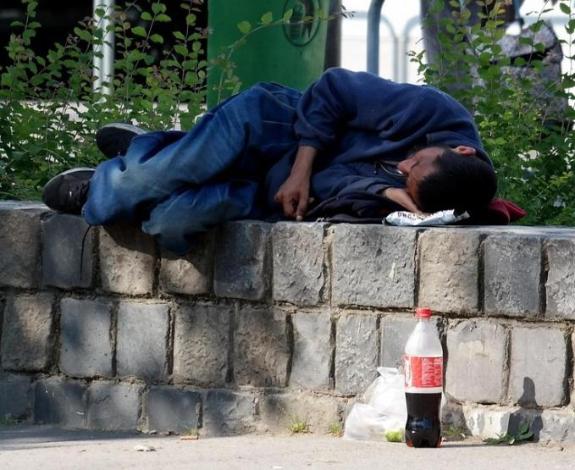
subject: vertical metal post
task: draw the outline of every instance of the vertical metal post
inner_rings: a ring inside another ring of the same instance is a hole
[[[329,20],[327,27],[327,32],[325,58],[324,68],[337,67],[341,66],[341,52],[342,20],[342,0],[331,0],[330,3],[329,13],[330,17],[336,15],[333,19]]]
[[[100,92],[104,94],[112,94],[112,82],[114,71],[114,36],[112,14],[114,10],[115,0],[93,0],[93,13],[97,28],[103,32],[103,44],[94,46],[94,56],[93,67],[94,81],[93,88],[95,92]],[[102,9],[106,12],[102,18],[96,16],[96,9]]]
[[[368,12],[367,52],[367,71],[375,74],[379,74],[379,30],[381,15],[381,11],[384,1],[385,0],[372,0]]]

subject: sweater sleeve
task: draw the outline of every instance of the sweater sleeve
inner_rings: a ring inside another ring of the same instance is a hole
[[[385,133],[394,130],[400,122],[405,124],[420,98],[420,87],[406,84],[398,84],[365,72],[354,72],[337,67],[324,72],[320,79],[309,87],[299,101],[295,126],[295,131],[301,145],[309,145],[320,150],[330,145],[336,140],[339,131],[346,127]]]
[[[347,193],[360,192],[364,192],[372,194],[379,194],[384,190],[390,187],[403,187],[403,185],[388,178],[380,176],[368,176],[352,173],[346,164],[338,164],[331,166],[316,174],[312,178],[312,194],[322,201],[334,196],[343,195]]]

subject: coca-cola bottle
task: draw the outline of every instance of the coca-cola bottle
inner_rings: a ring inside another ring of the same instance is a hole
[[[441,443],[440,410],[443,382],[443,351],[435,324],[431,319],[431,310],[427,308],[417,308],[416,315],[419,320],[408,340],[405,347],[404,365],[405,379],[405,391],[408,417],[406,423],[405,436],[407,445],[411,447],[439,447]]]

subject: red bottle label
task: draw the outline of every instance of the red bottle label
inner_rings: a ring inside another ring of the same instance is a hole
[[[443,384],[443,357],[432,357],[406,356],[404,361],[405,375],[405,385],[407,389],[411,389],[415,388],[422,389],[441,388]]]

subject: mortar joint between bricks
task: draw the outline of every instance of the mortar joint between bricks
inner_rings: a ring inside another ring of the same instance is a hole
[[[574,347],[573,341],[575,333],[573,328],[569,328],[565,331],[566,341],[566,361],[565,366],[566,368],[564,380],[565,405],[571,404],[571,395],[573,391],[574,381],[575,363],[573,347]]]
[[[324,278],[324,282],[320,292],[320,302],[324,302],[331,306],[332,304],[332,288],[333,266],[333,240],[334,234],[331,225],[327,224],[323,227],[322,242],[323,255],[322,267],[322,271]]]
[[[175,302],[168,302],[168,325],[166,342],[166,352],[167,356],[166,361],[166,377],[170,377],[173,373],[174,355],[175,331],[175,323],[176,311],[179,305]]]
[[[110,325],[110,332],[109,332],[112,349],[112,375],[114,378],[117,374],[117,365],[118,343],[118,317],[119,315],[120,301],[116,301],[112,301],[110,311],[111,318]]]
[[[477,300],[478,302],[477,309],[479,313],[485,314],[485,246],[485,241],[487,238],[487,234],[480,234],[479,238],[478,253],[477,251],[478,261],[477,265],[478,269],[477,284],[478,296]]]
[[[382,356],[381,352],[382,348],[382,322],[383,314],[376,314],[376,347],[377,361],[376,363],[379,367],[382,363]]]
[[[48,369],[56,374],[60,373],[59,367],[60,351],[62,346],[61,329],[61,303],[62,295],[56,294],[55,293],[52,304],[52,315],[53,321],[52,328],[50,333],[52,338],[51,351],[51,356],[49,359]],[[1,331],[1,324],[0,329]]]
[[[546,241],[541,241],[541,267],[539,285],[539,292],[540,308],[539,315],[537,315],[537,318],[545,318],[546,316],[547,305],[546,286],[548,280],[549,270],[549,261],[548,256],[547,245]]]
[[[285,319],[286,317],[286,331],[288,350],[288,359],[286,367],[286,380],[285,384],[286,388],[289,384],[289,381],[293,365],[293,360],[295,351],[294,328],[292,318],[292,313],[287,313]]]
[[[227,366],[225,380],[224,379],[225,386],[229,386],[235,384],[234,357],[235,331],[239,321],[239,311],[241,307],[239,301],[235,301],[232,305],[228,328],[227,357]]]
[[[336,353],[337,349],[336,338],[336,330],[337,326],[336,324],[336,320],[330,317],[330,343],[331,351],[330,358],[329,381],[329,386],[330,390],[335,390],[336,382],[335,384]]]
[[[506,335],[505,338],[505,352],[502,382],[503,398],[503,402],[509,405],[512,405],[511,401],[510,392],[510,382],[511,366],[512,336],[511,331],[508,324],[503,324],[499,323],[504,329]]]
[[[414,262],[414,270],[413,274],[414,278],[413,293],[413,306],[415,307],[419,305],[419,288],[421,280],[420,281],[421,263],[421,251],[420,247],[422,234],[427,230],[423,229],[420,229],[415,231],[415,237]]]

